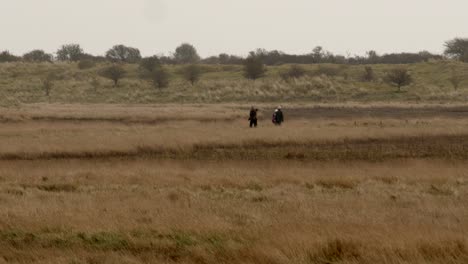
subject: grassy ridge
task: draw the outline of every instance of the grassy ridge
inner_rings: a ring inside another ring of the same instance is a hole
[[[171,87],[161,90],[155,89],[151,84],[138,78],[138,65],[125,65],[127,75],[117,88],[112,87],[112,82],[99,76],[98,72],[107,66],[103,63],[91,69],[79,70],[76,64],[50,64],[4,63],[0,64],[0,106],[9,106],[25,103],[50,102],[71,103],[149,103],[172,102],[208,102],[271,101],[311,101],[315,102],[372,101],[464,101],[468,96],[468,78],[462,81],[457,91],[449,84],[452,73],[467,76],[468,72],[468,64],[445,61],[407,65],[414,79],[414,83],[406,88],[404,92],[396,92],[396,88],[387,84],[382,80],[387,72],[398,65],[373,65],[376,77],[375,82],[363,82],[364,66],[328,65],[308,65],[304,66],[308,73],[306,77],[287,82],[280,79],[280,73],[287,69],[288,65],[268,67],[268,72],[265,78],[255,81],[247,81],[242,76],[242,67],[233,65],[202,65],[203,75],[200,82],[193,86],[179,76],[180,66],[168,66],[171,76]],[[51,71],[58,72],[59,79],[55,82],[49,97],[45,96],[42,86],[42,81]],[[317,74],[319,67],[331,69],[332,75]],[[98,80],[96,90],[92,84],[94,77]]]

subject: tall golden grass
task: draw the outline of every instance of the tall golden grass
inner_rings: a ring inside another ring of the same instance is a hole
[[[431,106],[414,106],[426,115],[406,117],[397,108],[411,109],[406,106],[388,106],[386,116],[364,116],[352,106],[331,107],[323,114],[335,115],[338,108],[340,115],[329,119],[310,116],[292,105],[285,108],[286,122],[281,128],[270,125],[268,105],[259,105],[264,112],[258,129],[249,129],[245,112],[249,105],[230,105],[100,106],[33,105],[1,112],[0,124],[0,263],[301,263],[468,263],[467,221],[468,175],[467,154],[468,122],[457,115],[443,117],[427,114]]]

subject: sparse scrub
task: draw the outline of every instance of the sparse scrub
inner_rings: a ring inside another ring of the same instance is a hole
[[[349,66],[345,70],[341,66],[331,65],[340,72],[337,76],[349,75],[348,79],[315,75],[318,65],[299,65],[307,72],[304,76],[287,83],[280,81],[281,75],[288,67],[280,66],[271,66],[267,74],[264,71],[261,83],[242,80],[242,65],[198,65],[203,75],[203,87],[187,90],[185,85],[180,85],[184,78],[180,74],[186,65],[150,65],[150,69],[160,69],[162,66],[167,74],[168,90],[155,96],[150,71],[140,65],[130,64],[119,64],[126,71],[125,82],[119,82],[119,91],[102,89],[99,95],[88,92],[88,85],[78,84],[94,78],[101,78],[100,73],[110,65],[93,59],[97,66],[86,70],[79,70],[76,64],[60,63],[17,63],[0,64],[1,87],[5,88],[0,99],[0,105],[9,105],[15,101],[23,102],[26,97],[29,103],[41,102],[42,98],[37,96],[37,88],[32,85],[38,79],[43,80],[49,72],[60,71],[60,84],[54,88],[54,101],[62,103],[151,103],[240,102],[248,98],[268,102],[280,101],[335,102],[343,101],[374,102],[405,102],[409,101],[426,102],[463,102],[467,91],[460,89],[454,93],[450,80],[450,71],[444,70],[453,68],[458,75],[468,71],[468,64],[451,62],[434,62],[408,66],[413,73],[414,85],[404,93],[393,93],[391,86],[383,85],[378,78],[373,82],[362,83],[363,66]],[[394,67],[386,65],[371,65],[376,76],[383,76]],[[459,83],[459,89],[464,83],[464,79]],[[223,67],[229,67],[229,71],[225,71]],[[143,84],[142,79],[148,81]]]

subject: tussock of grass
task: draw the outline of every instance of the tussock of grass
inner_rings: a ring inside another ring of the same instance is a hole
[[[421,243],[417,246],[417,250],[420,255],[427,261],[434,262],[445,262],[447,263],[461,261],[468,261],[468,248],[466,242],[462,240],[456,240],[452,241],[444,241],[437,243],[431,242],[427,242]]]
[[[427,192],[433,195],[438,195],[449,196],[454,194],[453,190],[449,189],[449,188],[437,186],[433,184],[432,184]]]
[[[328,189],[335,189],[333,188],[342,189],[354,189],[360,183],[354,179],[350,179],[338,178],[328,179],[324,178],[316,181],[315,184],[323,188]]]
[[[352,262],[358,262],[361,260],[362,252],[361,254],[362,247],[359,243],[337,239],[337,240],[330,241],[321,246],[314,252],[309,255],[309,261],[312,263],[329,263]]]
[[[46,184],[42,185],[37,185],[36,188],[43,191],[52,192],[75,192],[79,189],[78,188],[76,185],[70,184]]]

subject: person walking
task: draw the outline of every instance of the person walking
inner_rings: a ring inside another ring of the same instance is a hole
[[[281,106],[277,106],[279,107],[275,110],[274,117],[274,124],[278,126],[280,126],[284,121],[284,116],[282,111],[282,107]]]
[[[250,125],[251,129],[253,127],[257,127],[258,123],[257,115],[258,109],[257,109],[252,106],[250,112],[249,117]]]

